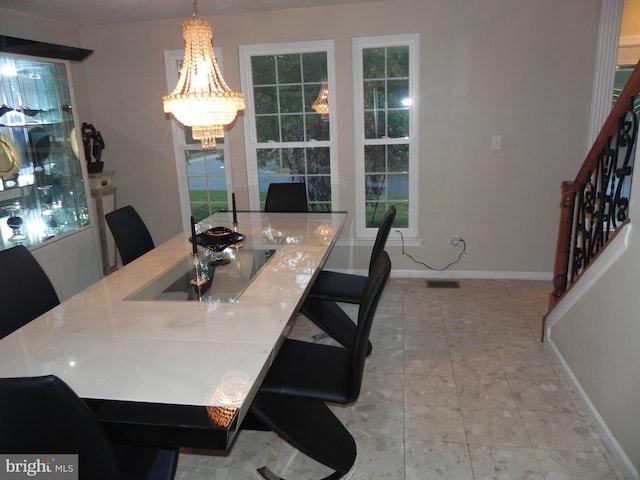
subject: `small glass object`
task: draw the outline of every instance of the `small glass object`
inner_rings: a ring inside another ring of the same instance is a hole
[[[43,208],[42,213],[44,224],[46,228],[43,239],[49,239],[54,237],[57,233],[59,224],[53,209],[53,198],[48,191],[52,188],[52,184],[38,186],[37,189],[42,193],[41,200],[45,207]]]
[[[13,231],[12,235],[9,239],[9,241],[17,245],[21,245],[27,240],[27,236],[23,232],[22,227],[24,226],[24,222],[23,218],[18,214],[21,213],[22,207],[18,202],[14,204],[9,206],[3,207],[5,210],[10,212],[10,216],[7,220],[7,224]]]

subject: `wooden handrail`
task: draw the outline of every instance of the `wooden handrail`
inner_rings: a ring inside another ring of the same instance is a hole
[[[553,276],[553,290],[550,296],[549,311],[557,304],[559,300],[584,271],[595,257],[612,239],[618,229],[628,221],[628,201],[630,186],[638,127],[638,108],[637,99],[640,92],[640,62],[638,62],[617,101],[611,111],[574,180],[562,182],[561,187],[560,216]],[[542,340],[544,340],[545,316],[542,323]]]

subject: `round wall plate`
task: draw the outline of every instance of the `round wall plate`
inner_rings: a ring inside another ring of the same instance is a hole
[[[14,142],[10,138],[3,134],[0,134],[0,178],[7,180],[12,180],[20,170],[21,160],[18,150]]]

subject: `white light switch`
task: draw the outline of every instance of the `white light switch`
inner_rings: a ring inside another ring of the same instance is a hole
[[[501,147],[502,139],[501,135],[493,135],[491,138],[491,150],[501,150]]]

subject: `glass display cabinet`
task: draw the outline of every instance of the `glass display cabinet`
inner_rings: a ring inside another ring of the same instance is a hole
[[[77,134],[72,107],[68,63],[64,61],[32,58],[0,53],[0,250],[20,244],[31,247],[68,234],[89,225],[88,201],[82,168],[82,157],[78,148]]]

